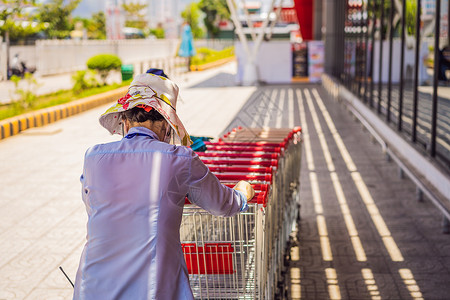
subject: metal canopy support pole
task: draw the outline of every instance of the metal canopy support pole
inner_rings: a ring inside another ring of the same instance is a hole
[[[272,1],[267,17],[264,21],[261,27],[261,30],[257,36],[253,50],[253,55],[255,58],[257,54],[261,43],[265,34],[265,31],[268,26],[270,19],[270,14],[273,10],[275,3],[276,0],[272,0]],[[282,0],[281,1],[280,6],[282,5]]]
[[[234,0],[227,0],[227,3],[230,10],[231,16],[231,17],[236,28],[236,32],[237,34],[239,39],[243,45],[244,50],[247,56],[250,58],[250,50],[248,44],[247,39],[243,32],[241,23],[240,22],[237,15],[235,4]]]
[[[411,136],[413,144],[416,142],[417,122],[418,98],[418,81],[419,83],[418,74],[419,67],[420,45],[420,33],[421,11],[421,0],[417,0],[415,31],[416,44],[415,47],[415,62],[414,77],[413,98],[413,102],[412,131]]]
[[[266,36],[266,40],[270,40],[272,36],[273,30],[276,24],[279,19],[281,12],[282,6],[282,2],[284,1],[281,1],[279,6],[277,7],[275,20],[270,24],[270,28],[269,32]],[[268,20],[270,16],[270,15],[268,15]],[[270,12],[268,13],[270,14]]]
[[[324,36],[325,44],[325,71],[341,80],[344,80],[345,65],[344,64],[345,59],[344,52],[345,47],[344,44],[346,36],[344,31],[346,19],[346,10],[347,0],[324,0],[325,8],[325,17],[324,17],[326,28]]]
[[[440,32],[440,4],[441,0],[436,0],[435,25],[435,38],[434,61],[434,71],[433,90],[432,105],[431,124],[432,122],[431,129],[431,140],[430,155],[435,158],[436,152],[436,146],[437,124],[437,105],[438,97],[437,92],[440,68],[440,50],[439,46]]]
[[[239,39],[243,46],[246,56],[246,63],[244,68],[243,81],[243,85],[253,85],[257,83],[258,79],[257,69],[255,59],[252,55],[245,34],[243,33],[242,26],[238,18],[238,17],[234,0],[227,0],[228,7],[229,7],[232,19],[235,25],[237,35],[238,35]]]
[[[250,14],[249,16],[248,10],[245,5],[246,1],[244,0],[243,0],[244,6],[244,13],[246,18],[247,24],[250,29],[250,33],[253,41],[254,39],[255,41],[256,37],[255,31],[252,20],[250,18]]]
[[[258,80],[258,75],[257,68],[255,60],[259,50],[262,41],[269,23],[270,18],[270,14],[272,11],[276,0],[272,0],[272,1],[267,17],[260,28],[260,32],[256,36],[256,40],[252,40],[255,42],[251,50],[250,48],[246,36],[243,31],[242,26],[239,20],[236,8],[236,4],[234,0],[227,0],[227,3],[230,10],[232,20],[235,26],[238,37],[243,46],[245,52],[246,58],[246,63],[244,67],[243,81],[243,85],[253,85],[257,84]],[[280,6],[281,7],[283,0],[280,0]],[[247,21],[251,19],[247,15]],[[277,19],[273,22],[277,23]]]
[[[406,4],[406,0],[402,0],[401,21],[401,49],[400,72],[400,79],[399,92],[398,115],[397,130],[400,131],[402,130],[403,96],[404,80],[404,59],[405,53],[404,49],[405,45],[405,22]]]

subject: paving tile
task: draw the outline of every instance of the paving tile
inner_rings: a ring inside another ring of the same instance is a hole
[[[376,206],[382,220],[388,228],[395,244],[403,255],[404,261],[396,262],[392,260],[356,185],[322,116],[318,113],[322,129],[335,166],[338,177],[359,238],[368,261],[358,262],[354,253],[330,177],[314,124],[308,109],[306,119],[322,200],[323,212],[326,222],[333,260],[325,264],[321,259],[322,252],[317,229],[316,212],[312,203],[313,200],[308,169],[302,168],[300,197],[302,220],[298,229],[298,244],[301,255],[301,261],[291,262],[292,266],[299,268],[302,275],[302,299],[308,299],[306,289],[311,299],[317,299],[314,288],[328,300],[329,296],[326,292],[326,279],[322,270],[328,267],[336,269],[342,299],[371,299],[370,290],[361,273],[361,269],[369,269],[373,273],[377,290],[374,295],[378,293],[382,299],[412,299],[410,288],[399,275],[399,269],[411,270],[425,299],[445,299],[449,294],[445,284],[449,281],[450,249],[448,235],[441,235],[439,213],[429,201],[417,202],[415,196],[415,185],[408,179],[399,178],[398,167],[391,161],[387,161],[379,146],[371,141],[369,134],[362,129],[361,125],[354,121],[342,105],[332,100],[323,90],[319,89],[326,107]],[[437,284],[430,284],[436,278],[440,278]],[[426,274],[433,274],[434,278],[427,279]],[[313,87],[306,85],[300,88],[308,89]],[[307,157],[303,156],[303,167]],[[308,282],[309,276],[315,279]]]
[[[71,286],[69,290],[69,288],[64,289],[60,288],[61,289],[56,289],[38,288],[34,290],[25,298],[23,299],[41,299],[56,300],[60,300],[71,299],[73,296],[73,290]]]

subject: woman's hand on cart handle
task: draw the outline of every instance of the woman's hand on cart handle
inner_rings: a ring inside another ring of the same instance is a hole
[[[247,200],[248,201],[252,199],[254,197],[255,193],[255,192],[251,184],[246,181],[242,181],[242,180],[238,182],[233,188],[234,189],[241,192],[246,196]]]

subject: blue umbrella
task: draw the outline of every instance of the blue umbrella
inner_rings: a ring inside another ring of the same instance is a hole
[[[191,57],[195,55],[196,53],[193,42],[193,37],[190,25],[189,24],[185,24],[182,29],[181,44],[179,49],[178,54],[181,57]]]

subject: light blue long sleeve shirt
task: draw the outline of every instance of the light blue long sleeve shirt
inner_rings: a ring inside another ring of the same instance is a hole
[[[190,148],[171,145],[159,141],[157,135],[150,130],[142,127],[134,127],[128,132],[132,137],[115,142],[93,146],[86,153],[82,178],[82,198],[85,204],[88,216],[87,231],[87,241],[83,250],[75,282],[74,299],[193,299],[188,277],[188,273],[181,247],[179,233],[185,197],[188,193],[190,201],[215,215],[230,216],[237,214],[246,202],[244,194],[222,185]]]

